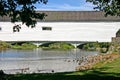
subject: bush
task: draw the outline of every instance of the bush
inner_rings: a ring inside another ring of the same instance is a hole
[[[37,47],[37,46],[31,43],[25,42],[21,43],[16,43],[12,44],[11,48],[16,49],[32,49]]]
[[[82,49],[90,51],[98,51],[104,53],[106,53],[108,50],[111,44],[112,43],[104,42],[99,42],[101,43],[97,42],[92,42],[94,43],[87,43],[83,45],[82,44],[82,48],[80,45],[81,49]]]
[[[48,45],[45,44],[41,46],[43,49],[65,49],[63,50],[69,49],[73,49],[75,47],[73,45],[63,42],[56,42],[49,44],[47,42]],[[44,45],[45,45],[45,46],[44,47]]]
[[[7,42],[0,41],[0,50],[3,50],[10,47],[10,44],[6,43]]]

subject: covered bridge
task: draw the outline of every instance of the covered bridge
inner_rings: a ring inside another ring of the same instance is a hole
[[[115,37],[116,30],[117,31],[120,27],[120,19],[119,17],[111,16],[105,17],[103,12],[95,11],[38,11],[36,12],[42,13],[46,13],[47,15],[45,19],[41,21],[39,19],[35,28],[29,28],[24,25],[22,25],[22,30],[21,28],[20,32],[13,32],[13,28],[14,24],[10,22],[10,18],[8,16],[0,17],[0,40],[5,41],[74,41],[89,42],[94,41],[105,42],[109,42],[111,41],[111,37]],[[21,22],[17,22],[16,24],[21,24]]]

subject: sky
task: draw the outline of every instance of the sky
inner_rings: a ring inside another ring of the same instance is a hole
[[[45,4],[36,4],[37,9],[35,10],[49,10],[62,11],[92,11],[95,9],[92,9],[96,6],[92,5],[93,4],[85,1],[87,0],[48,0],[48,2],[45,6]]]

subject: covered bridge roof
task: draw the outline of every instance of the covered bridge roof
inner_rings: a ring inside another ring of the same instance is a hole
[[[38,11],[36,12],[42,13],[46,13],[47,15],[45,19],[41,21],[48,22],[55,22],[53,21],[57,22],[61,22],[62,20],[62,22],[67,21],[65,22],[69,21],[68,22],[70,21],[73,22],[75,21],[76,22],[80,22],[84,21],[82,22],[89,21],[87,22],[92,21],[120,21],[120,17],[112,16],[105,17],[104,14],[104,12],[98,11]],[[0,21],[10,21],[10,18],[7,16],[3,16],[5,17],[0,17]],[[37,20],[40,21],[42,20]]]

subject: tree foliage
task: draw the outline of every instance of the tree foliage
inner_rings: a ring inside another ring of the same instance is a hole
[[[108,51],[111,44],[112,43],[106,42],[90,42],[92,43],[88,43],[84,44],[79,46],[81,46],[80,49],[91,51],[98,51],[102,53],[106,53]]]
[[[26,24],[29,28],[29,26],[34,27],[35,27],[36,22],[37,23],[36,19],[41,19],[39,20],[45,19],[43,18],[47,15],[43,13],[38,13],[35,11],[36,7],[35,4],[39,3],[40,4],[46,4],[47,2],[47,0],[0,0],[0,16],[3,16],[1,17],[5,16],[9,16],[11,18],[11,22],[15,23],[16,22],[21,21],[23,25],[24,24]],[[12,28],[16,30],[13,31],[15,31],[19,28],[18,24],[16,27],[16,25]]]
[[[106,13],[106,17],[108,15],[116,16],[120,16],[120,0],[87,0],[85,1],[90,2],[94,4],[95,5],[97,6],[93,9],[99,9],[100,11],[104,11]]]

